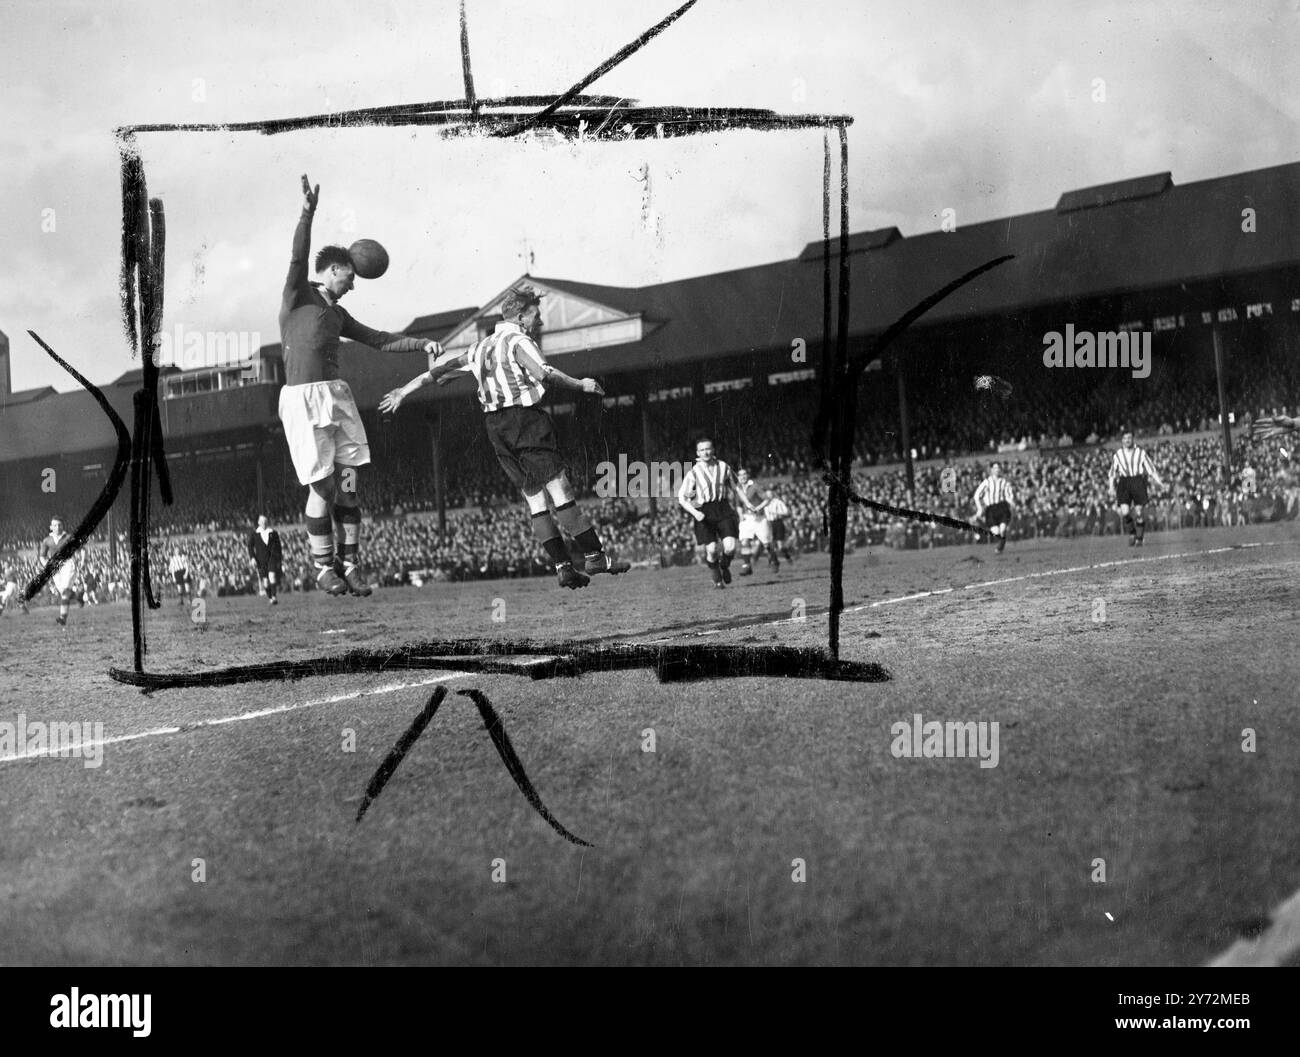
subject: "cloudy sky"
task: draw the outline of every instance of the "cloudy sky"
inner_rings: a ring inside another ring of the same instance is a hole
[[[852,229],[897,225],[906,235],[935,230],[948,207],[963,224],[1052,207],[1061,191],[1166,170],[1181,184],[1300,158],[1300,4],[1293,0],[1079,2],[1066,0],[699,0],[674,26],[587,90],[658,104],[743,106],[849,114]],[[277,341],[276,313],[304,171],[323,186],[314,244],[374,236],[389,248],[394,264],[383,280],[358,284],[347,305],[364,323],[396,330],[420,314],[483,303],[532,264],[532,274],[614,285],[638,285],[787,258],[820,235],[821,138],[818,133],[745,134],[600,147],[448,140],[426,129],[319,131],[274,136],[218,133],[141,136],[150,193],[163,199],[168,219],[167,328],[247,331]],[[0,63],[0,250],[0,328],[11,337],[13,388],[74,385],[25,334],[32,328],[97,384],[134,367],[117,318],[120,193],[114,128],[123,124],[255,120],[462,95],[456,0],[177,3],[166,0],[4,0]],[[676,2],[551,0],[529,4],[468,0],[471,50],[479,95],[560,92],[672,9]]]

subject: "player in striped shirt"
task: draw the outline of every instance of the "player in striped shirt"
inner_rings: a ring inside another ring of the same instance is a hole
[[[1145,526],[1144,517],[1144,507],[1148,500],[1148,475],[1161,490],[1165,486],[1146,451],[1135,446],[1133,431],[1125,431],[1122,435],[1122,447],[1115,452],[1109,475],[1109,487],[1113,500],[1118,504],[1119,514],[1131,531],[1129,546],[1142,546]]]
[[[619,574],[630,570],[630,564],[607,556],[593,525],[579,507],[558,448],[550,416],[538,405],[548,384],[593,395],[605,394],[595,378],[574,379],[545,361],[536,340],[541,330],[540,295],[526,287],[509,291],[502,304],[502,318],[494,332],[454,357],[430,356],[430,370],[383,397],[379,410],[393,414],[407,394],[467,367],[476,380],[487,433],[503,470],[524,496],[530,512],[534,535],[554,564],[560,585],[573,590],[587,585],[592,574]],[[559,528],[569,534],[585,556],[583,570],[575,569]]]
[[[1009,482],[1002,477],[1000,464],[995,462],[990,465],[988,476],[979,485],[974,493],[975,521],[983,518],[986,526],[997,540],[996,551],[1002,553],[1005,546],[1007,529],[1012,516],[1012,507],[1014,503],[1014,492]]]
[[[735,553],[739,529],[737,512],[729,500],[734,495],[747,510],[756,510],[744,494],[732,469],[722,460],[717,459],[712,440],[705,438],[696,443],[696,463],[685,475],[678,492],[678,502],[696,521],[694,529],[697,545],[705,547],[705,565],[716,588],[724,588],[732,579],[729,569]],[[718,546],[721,541],[721,554]]]
[[[786,562],[793,562],[793,555],[787,543],[787,530],[785,522],[790,513],[789,507],[778,494],[774,486],[770,486],[765,489],[764,494],[766,500],[765,513],[771,529],[772,547],[779,549]]]
[[[192,588],[192,581],[188,559],[179,548],[174,548],[169,563],[169,571],[173,578],[178,593],[178,604],[184,605],[186,601],[186,596],[191,594]]]

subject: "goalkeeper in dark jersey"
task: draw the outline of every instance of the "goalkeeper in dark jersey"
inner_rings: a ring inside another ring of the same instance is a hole
[[[338,377],[338,348],[341,335],[386,353],[441,353],[439,344],[372,329],[357,322],[338,303],[353,287],[356,273],[347,248],[327,245],[315,255],[315,282],[307,281],[312,219],[319,199],[320,184],[313,191],[305,174],[302,178],[304,198],[279,314],[286,382],[279,396],[279,411],[294,468],[301,483],[310,487],[305,513],[310,549],[319,587],[332,595],[372,593],[358,567],[360,516],[356,484],[357,470],[370,462],[368,440],[349,384]]]

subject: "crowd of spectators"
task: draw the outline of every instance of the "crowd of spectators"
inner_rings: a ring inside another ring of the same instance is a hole
[[[386,586],[551,575],[551,567],[533,538],[524,506],[511,502],[501,506],[470,507],[449,512],[444,533],[433,516],[402,510],[371,518],[364,527],[363,557],[374,581]],[[1300,510],[1300,482],[1278,443],[1250,446],[1241,435],[1229,477],[1223,479],[1220,438],[1214,435],[1174,442],[1153,438],[1143,442],[1167,487],[1153,490],[1147,516],[1149,532],[1184,527],[1234,526],[1296,517]],[[1059,450],[1048,449],[1004,460],[1004,474],[1017,492],[1010,539],[1116,534],[1123,531],[1107,490],[1112,446],[1085,446]],[[167,561],[177,548],[187,557],[198,597],[258,593],[259,585],[248,556],[247,541],[256,512],[246,503],[238,524],[157,533],[149,545],[154,584],[168,590]],[[689,563],[696,558],[691,522],[672,499],[661,499],[652,513],[625,498],[583,501],[610,552],[655,567]],[[902,468],[860,470],[853,478],[856,492],[876,502],[969,520],[973,493],[992,459],[982,456],[952,465],[952,476],[933,463],[918,468],[911,495]],[[856,504],[849,507],[849,546],[933,547],[975,541],[973,532],[941,526]],[[826,484],[818,475],[804,472],[773,483],[791,510],[787,523],[791,546],[800,553],[825,549],[828,544],[825,516]],[[82,560],[93,601],[108,602],[126,595],[129,553],[125,533],[119,536],[116,562],[110,561],[108,542],[102,538],[83,547]],[[280,521],[286,590],[312,590],[314,578],[304,529],[293,521]],[[23,584],[37,572],[32,536],[5,563],[8,575]]]

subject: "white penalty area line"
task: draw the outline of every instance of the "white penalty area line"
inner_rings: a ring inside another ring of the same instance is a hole
[[[1239,939],[1210,963],[1208,967],[1278,967],[1300,948],[1300,891],[1297,891],[1271,915],[1271,926],[1260,935],[1252,939]]]
[[[1045,578],[1131,565],[1226,553],[1234,551],[1281,545],[1289,541],[1267,541],[1194,551],[1137,558],[1123,559],[1059,569],[1042,571],[965,585],[960,588],[952,587],[917,593],[878,601],[845,609],[844,613],[854,613],[873,608],[952,593],[958,590],[973,590],[1035,579]]]
[[[1048,570],[953,587],[930,590],[845,608],[843,614],[852,614],[875,608],[950,594],[963,590],[967,591],[1036,579],[1060,576],[1117,567],[1226,553],[1234,551],[1283,545],[1292,541],[1283,540],[1251,543],[1194,551],[1116,560],[1060,569]],[[759,627],[769,627],[791,624],[808,624],[808,618],[782,618],[761,623],[732,625],[695,632],[686,637],[700,637]],[[674,642],[683,636],[671,636],[664,638],[649,640],[649,644]]]
[[[197,721],[179,726],[166,727],[82,742],[78,754],[84,754],[84,749],[119,744],[149,738],[174,735],[227,724],[247,721],[309,708],[421,687],[468,676],[469,672],[449,672],[418,681],[400,683],[297,703]],[[22,760],[53,756],[68,756],[72,754],[68,748],[46,749],[0,757],[0,764]]]

